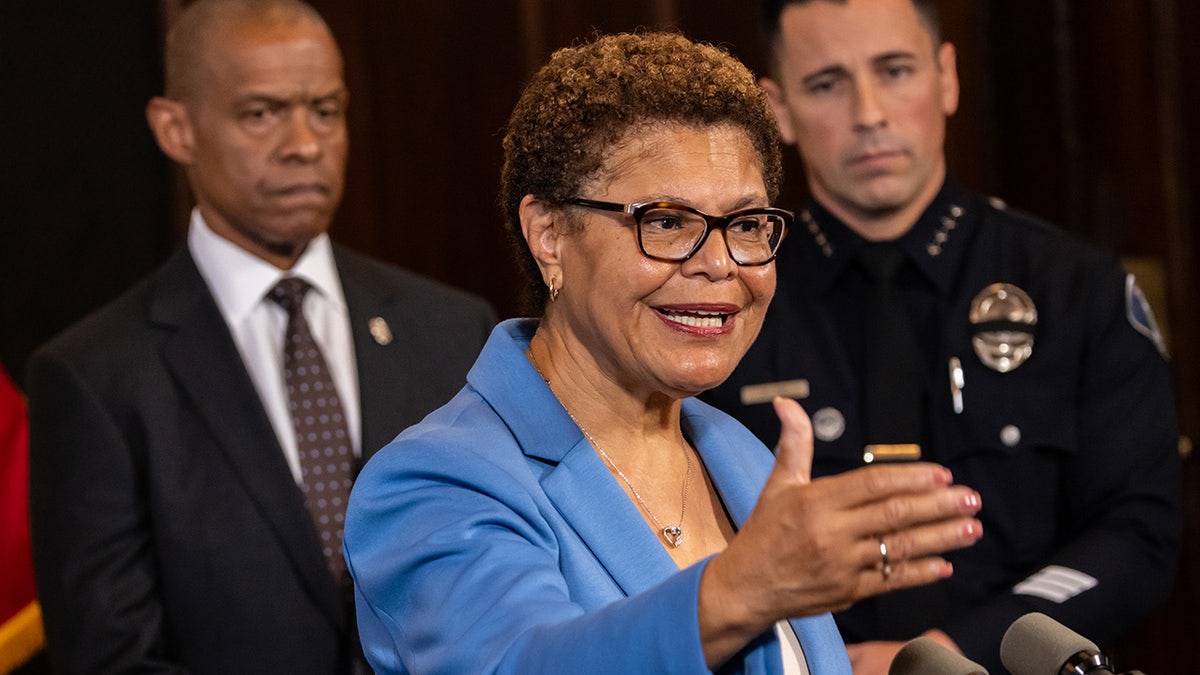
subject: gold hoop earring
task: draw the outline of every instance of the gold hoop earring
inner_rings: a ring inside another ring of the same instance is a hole
[[[559,294],[559,290],[556,286],[556,281],[553,277],[549,283],[548,288],[549,298],[551,302],[555,302]]]

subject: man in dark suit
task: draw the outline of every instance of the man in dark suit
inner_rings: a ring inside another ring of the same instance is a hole
[[[36,577],[52,665],[65,673],[153,671],[335,673],[363,668],[339,540],[344,494],[365,458],[458,391],[494,320],[491,308],[477,298],[332,245],[326,233],[342,193],[347,144],[344,112],[347,101],[339,49],[319,14],[296,0],[198,0],[185,11],[167,39],[167,94],[148,103],[147,118],[163,152],[184,167],[196,200],[186,244],[156,273],[43,347],[31,360],[27,378],[31,418],[31,506]]]

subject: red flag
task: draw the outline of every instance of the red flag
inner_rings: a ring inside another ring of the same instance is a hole
[[[40,609],[36,600],[30,544],[28,504],[28,429],[25,402],[5,371],[0,367],[0,571],[0,644],[0,673],[9,672],[24,663],[45,645]]]

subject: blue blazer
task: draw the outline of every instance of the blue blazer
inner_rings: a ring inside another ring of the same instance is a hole
[[[468,376],[468,385],[451,401],[374,456],[356,482],[347,513],[345,553],[355,581],[360,635],[368,660],[378,673],[706,673],[698,626],[698,586],[706,561],[680,571],[635,507],[523,353],[538,323],[531,320],[509,320],[496,327]],[[771,453],[735,420],[692,398],[683,402],[682,425],[697,449],[734,523],[744,523],[773,464]],[[813,675],[851,673],[844,646],[829,614],[793,621]],[[774,631],[767,631],[731,660],[720,672],[782,674],[780,648]]]

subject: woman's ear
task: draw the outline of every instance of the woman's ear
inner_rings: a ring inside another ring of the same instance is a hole
[[[558,210],[534,195],[525,195],[519,206],[519,217],[524,238],[533,257],[539,266],[544,283],[548,286],[553,280],[559,288],[563,285],[563,280],[559,247],[562,239],[562,230],[558,220],[561,216]]]

